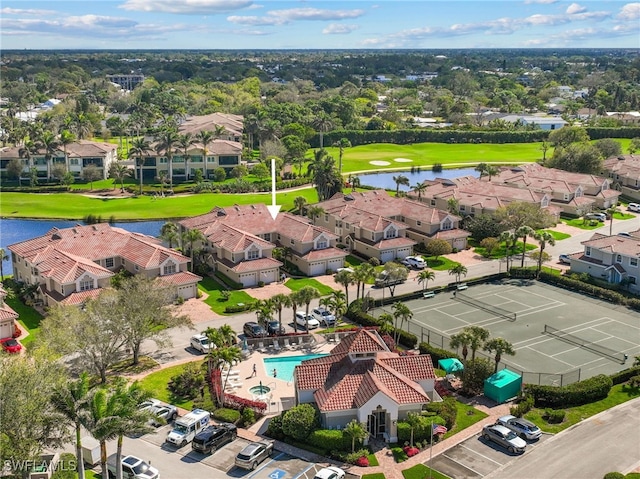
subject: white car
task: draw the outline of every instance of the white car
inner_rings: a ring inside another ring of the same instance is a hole
[[[336,317],[329,311],[323,307],[319,307],[312,310],[312,316],[327,327],[335,325],[336,321]]]
[[[518,434],[522,439],[529,440],[538,440],[542,434],[540,428],[533,423],[525,419],[516,417],[512,415],[508,415],[498,418],[496,424],[504,426]]]
[[[628,210],[631,211],[636,212],[640,212],[640,204],[636,203],[629,203],[628,206]]]
[[[145,401],[139,405],[139,409],[147,411],[152,415],[149,421],[153,426],[159,426],[175,420],[178,416],[178,411],[176,406],[164,403],[157,399],[150,399]]]
[[[341,469],[333,466],[329,466],[318,471],[314,477],[314,479],[343,479],[347,473]]]
[[[346,267],[341,267],[336,270],[336,274],[337,273],[344,271],[351,273],[354,273],[354,270],[352,268]]]
[[[307,326],[307,321],[305,312],[297,311],[295,315],[295,320],[297,325],[306,328]],[[308,329],[315,329],[320,326],[320,322],[312,316],[310,314],[308,317]]]
[[[402,264],[409,267],[416,269],[423,269],[427,266],[426,263],[422,257],[418,256],[407,256],[402,260]]]
[[[122,478],[133,479],[160,479],[159,471],[146,462],[141,459],[131,455],[129,455],[122,458],[121,462],[122,466]],[[113,454],[107,458],[107,466],[109,478],[110,477],[116,478],[116,454]]]
[[[191,337],[190,342],[191,347],[195,349],[204,354],[208,353],[211,349],[216,348],[209,340],[207,336],[203,334],[198,334]]]

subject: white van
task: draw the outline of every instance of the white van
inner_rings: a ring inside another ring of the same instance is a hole
[[[193,411],[179,418],[174,422],[173,429],[167,436],[166,441],[179,447],[183,447],[188,443],[192,441],[195,436],[200,430],[209,425],[211,417],[209,412],[201,409],[194,409]]]
[[[629,203],[628,206],[628,210],[631,211],[636,212],[640,212],[640,204],[636,203]]]

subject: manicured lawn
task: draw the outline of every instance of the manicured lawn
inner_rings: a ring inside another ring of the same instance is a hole
[[[541,159],[540,143],[496,144],[456,144],[434,143],[421,143],[409,145],[397,145],[385,143],[365,145],[344,149],[343,156],[343,173],[370,170],[378,171],[395,168],[409,169],[413,166],[429,167],[438,162],[445,166],[477,164],[482,162],[490,163],[516,164],[537,161]],[[328,153],[335,159],[339,159],[339,148],[327,147]],[[373,165],[369,162],[374,161],[388,161],[390,165]],[[395,158],[404,158],[414,160],[411,162],[394,162]],[[312,150],[307,156],[313,155]]]
[[[367,457],[369,461],[369,465],[372,467],[379,466],[379,463],[375,455],[376,454],[369,454]]]
[[[32,343],[39,333],[39,327],[43,317],[38,311],[26,305],[16,298],[7,298],[4,299],[8,305],[19,315],[19,322],[22,328],[30,332],[27,337],[20,341],[23,345],[27,346]]]
[[[410,468],[402,471],[402,473],[405,479],[425,479],[430,477],[434,479],[451,479],[447,476],[422,464],[418,464]]]
[[[352,267],[360,265],[363,261],[363,260],[352,255],[348,255],[345,259],[345,265],[348,267]]]
[[[506,248],[505,243],[502,243],[500,247],[492,251],[492,252],[489,258],[496,259],[503,258],[507,256],[507,252]],[[514,255],[519,257],[522,253],[523,243],[517,241],[515,249],[510,250],[510,254],[513,259]],[[480,246],[476,246],[474,250],[476,253],[484,257],[485,250],[486,249]],[[538,246],[535,244],[527,243],[526,247],[526,251],[535,250]]]
[[[604,223],[599,222],[596,220],[588,220],[586,221],[582,218],[575,218],[577,219],[565,220],[563,221],[568,225],[573,226],[581,229],[588,230],[592,230],[604,226]]]
[[[152,397],[160,400],[183,408],[189,410],[193,409],[193,400],[176,397],[168,390],[167,385],[172,377],[182,372],[186,365],[182,364],[176,366],[165,368],[150,374],[140,380],[141,387],[150,392]]]
[[[293,291],[297,291],[301,289],[306,286],[310,286],[315,288],[319,291],[322,296],[330,295],[334,290],[328,286],[325,285],[312,278],[306,278],[296,279],[292,278],[285,281],[285,286],[286,286]]]
[[[122,220],[165,219],[190,217],[208,212],[216,206],[224,207],[257,203],[271,204],[271,196],[267,193],[237,194],[217,194],[207,193],[184,196],[175,196],[156,199],[152,196],[145,196],[126,198],[92,198],[72,193],[41,194],[4,192],[0,196],[0,216],[11,218],[81,219],[90,214],[107,218],[114,216],[117,221]],[[294,198],[304,196],[310,204],[318,201],[316,190],[311,187],[299,190],[277,194],[277,204],[282,205],[283,211],[292,210]]]
[[[382,473],[373,473],[371,474],[365,474],[361,476],[361,479],[386,479],[385,475]]]
[[[556,241],[560,241],[567,238],[571,237],[571,235],[557,231],[551,230],[537,230],[538,233],[542,231],[549,233],[554,239]]]
[[[632,399],[640,397],[640,388],[632,388],[623,384],[613,386],[607,398],[585,405],[565,409],[566,413],[565,420],[560,424],[548,424],[542,417],[544,410],[535,408],[524,416],[533,422],[546,432],[557,433],[589,417]]]
[[[211,307],[213,311],[219,314],[230,314],[225,312],[225,308],[228,306],[233,306],[239,303],[249,304],[256,300],[243,290],[230,290],[230,296],[228,300],[222,299],[221,291],[225,289],[220,283],[209,277],[205,277],[198,285],[199,289],[207,293],[209,296],[204,302]]]
[[[444,435],[445,439],[463,430],[488,416],[487,414],[481,411],[463,403],[457,402],[457,409],[456,422],[455,426]]]
[[[427,264],[428,268],[438,271],[446,271],[457,264],[457,262],[451,260],[445,257],[439,256],[441,257],[429,256],[431,257],[423,256]]]
[[[626,213],[619,211],[618,211],[613,214],[614,219],[625,220],[632,219],[636,217],[636,216],[632,214]]]

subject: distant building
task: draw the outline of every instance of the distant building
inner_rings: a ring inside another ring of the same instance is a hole
[[[560,117],[548,117],[528,115],[508,115],[501,118],[504,121],[512,123],[520,122],[523,126],[530,125],[534,125],[543,130],[556,130],[563,127],[568,123]]]
[[[622,155],[611,157],[605,160],[604,165],[605,174],[621,192],[624,195],[640,203],[640,155]]]
[[[125,90],[133,91],[136,86],[144,81],[144,75],[140,74],[115,74],[106,76],[109,81],[118,85]]]

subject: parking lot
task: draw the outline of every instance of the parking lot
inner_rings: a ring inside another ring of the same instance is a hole
[[[434,469],[457,479],[475,479],[482,478],[505,464],[518,459],[521,454],[512,454],[502,447],[492,442],[484,440],[479,434],[466,440],[434,458],[431,465]],[[552,436],[544,433],[538,441],[527,441],[527,446],[524,455],[528,454],[532,450],[538,447]]]
[[[149,461],[159,469],[162,478],[179,479],[190,479],[202,477],[239,477],[257,479],[312,479],[317,471],[327,465],[311,463],[282,452],[275,450],[271,458],[267,459],[253,471],[248,471],[234,466],[235,456],[250,442],[244,439],[239,438],[223,446],[210,455],[206,455],[193,451],[190,443],[181,449],[165,443],[165,439],[171,428],[171,425],[165,425],[146,435],[136,438],[125,438],[124,453],[137,456]]]

